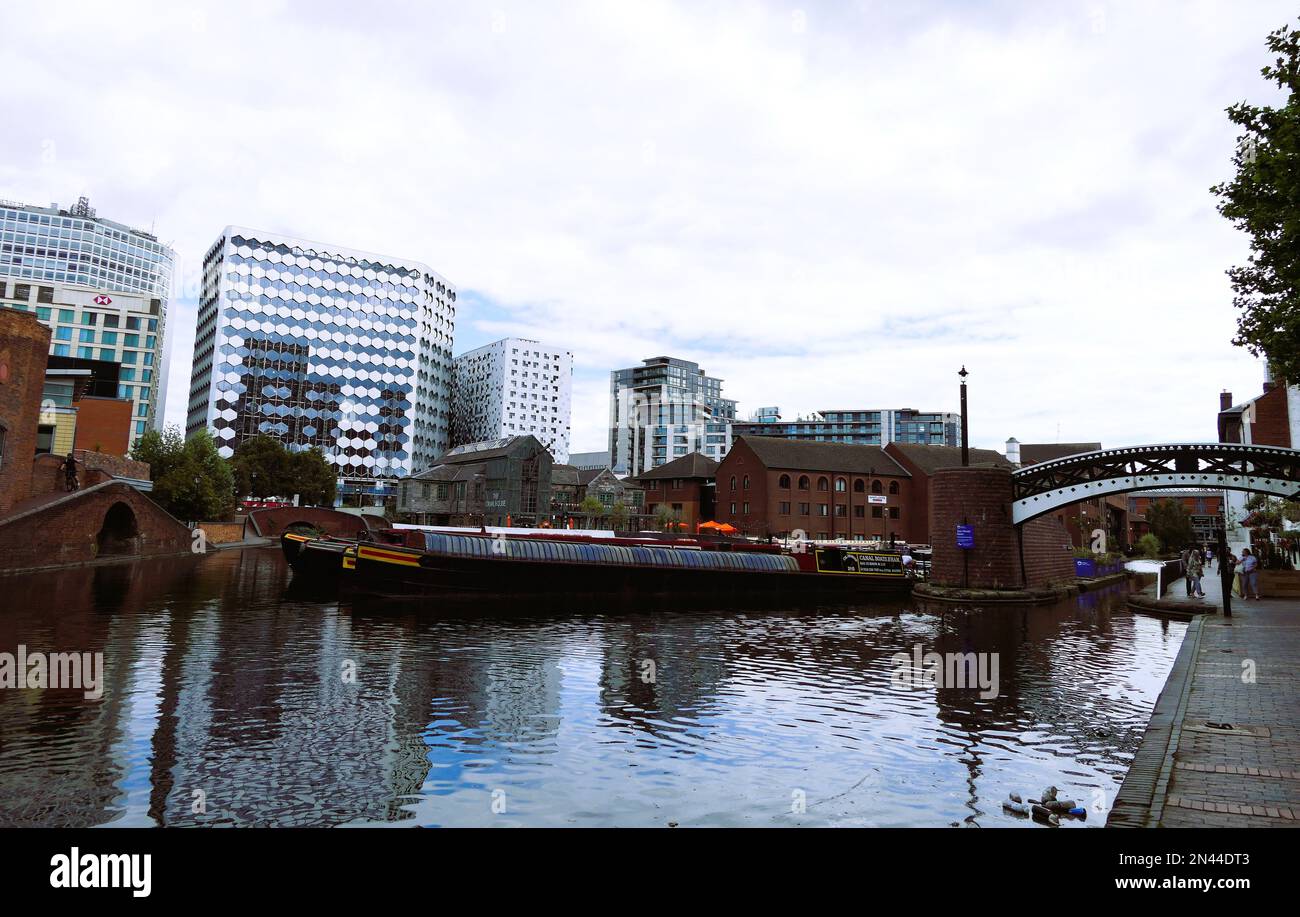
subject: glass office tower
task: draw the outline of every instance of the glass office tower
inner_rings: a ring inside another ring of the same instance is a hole
[[[455,287],[423,263],[373,254],[252,229],[228,226],[204,260],[186,434],[208,427],[212,431],[222,455],[231,456],[243,440],[263,433],[280,439],[292,452],[318,446],[337,469],[343,500],[354,494],[380,497],[392,491],[394,481],[432,464],[449,446]]]
[[[161,430],[165,411],[167,371],[163,358],[168,304],[176,253],[152,234],[99,217],[83,196],[75,206],[66,209],[0,201],[0,277],[12,281],[6,284],[8,297],[42,314],[42,320],[56,330],[51,353],[78,355],[93,347],[94,359],[112,359],[139,374],[131,391],[137,413],[133,415],[133,436],[152,426]],[[108,321],[122,321],[120,326],[93,323],[100,311],[109,313]],[[113,340],[120,335],[139,338],[130,347]],[[113,293],[139,294],[131,297],[113,297]]]

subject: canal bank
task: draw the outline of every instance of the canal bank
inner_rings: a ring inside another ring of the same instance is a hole
[[[1300,686],[1300,603],[1287,600],[1244,601],[1234,597],[1232,618],[1216,614],[1220,602],[1217,576],[1206,577],[1206,599],[1182,601],[1191,618],[1184,641],[1108,819],[1107,827],[1300,827],[1300,708],[1294,703]]]

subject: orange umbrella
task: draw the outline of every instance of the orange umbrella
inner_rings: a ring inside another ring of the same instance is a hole
[[[698,525],[698,530],[712,530],[721,529],[721,525],[715,521],[706,521]]]
[[[727,534],[732,534],[738,531],[738,529],[729,523],[725,523],[717,526],[717,531]]]

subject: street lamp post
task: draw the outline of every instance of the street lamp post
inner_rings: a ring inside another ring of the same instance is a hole
[[[966,378],[968,372],[963,365],[958,374],[960,378],[961,437],[962,441],[961,445],[962,467],[969,467],[968,420],[967,391]]]

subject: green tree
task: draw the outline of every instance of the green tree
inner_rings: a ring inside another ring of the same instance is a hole
[[[287,496],[294,492],[291,470],[291,455],[277,438],[264,435],[259,435],[244,440],[236,449],[230,462],[239,494],[261,499],[277,496]]]
[[[293,454],[288,462],[289,487],[286,493],[298,493],[301,505],[332,506],[336,498],[337,482],[336,472],[322,451],[315,447]]]
[[[1147,532],[1138,539],[1137,545],[1145,558],[1158,558],[1161,553],[1161,544],[1159,538],[1155,535]]]
[[[1152,532],[1166,549],[1176,551],[1195,543],[1196,539],[1190,516],[1181,502],[1166,498],[1152,503],[1145,516]]]
[[[188,439],[183,438],[178,428],[169,426],[164,432],[150,431],[143,435],[132,452],[132,458],[149,463],[153,482],[152,498],[173,516],[184,521],[210,521],[224,518],[233,508],[234,477],[228,462],[219,455],[216,445],[207,431],[203,430]]]
[[[181,454],[184,446],[184,439],[178,427],[171,426],[162,431],[151,429],[141,436],[132,449],[130,454],[132,459],[146,463],[150,466],[152,480],[157,481],[168,473]]]
[[[605,514],[605,506],[595,495],[588,495],[582,501],[579,507],[580,512],[590,520],[593,520]]]
[[[1283,27],[1267,36],[1267,45],[1275,60],[1260,72],[1288,95],[1282,107],[1256,106],[1241,102],[1227,108],[1229,120],[1244,130],[1233,158],[1236,174],[1231,181],[1214,186],[1211,191],[1220,198],[1219,212],[1250,237],[1251,252],[1245,266],[1234,266],[1227,271],[1234,290],[1234,305],[1241,310],[1234,344],[1268,360],[1277,377],[1293,382],[1300,380],[1300,30]]]
[[[623,531],[628,527],[630,519],[630,514],[628,508],[620,501],[614,503],[610,515],[611,526],[616,531]]]
[[[666,531],[671,528],[675,528],[675,523],[679,521],[678,514],[671,509],[667,504],[660,503],[656,505],[654,513],[655,521],[656,525],[660,531]]]

